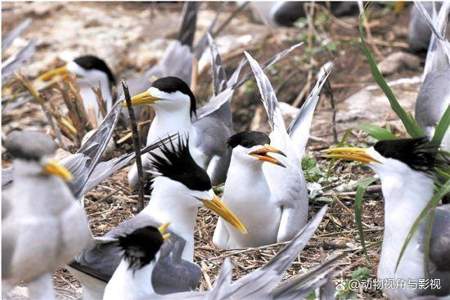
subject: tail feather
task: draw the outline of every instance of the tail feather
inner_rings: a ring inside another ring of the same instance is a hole
[[[313,115],[319,101],[320,95],[321,90],[331,72],[333,65],[331,62],[324,64],[320,70],[317,81],[314,87],[303,105],[300,109],[297,115],[288,127],[287,131],[291,139],[300,158],[302,157],[305,152],[306,145],[309,138],[311,125],[313,117]]]
[[[184,6],[183,18],[177,40],[178,39],[182,45],[186,45],[191,48],[192,48],[196,30],[197,17],[200,4],[200,2],[186,2]]]

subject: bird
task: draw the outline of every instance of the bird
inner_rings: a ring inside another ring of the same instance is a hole
[[[226,203],[235,208],[238,213],[245,221],[250,231],[246,236],[242,236],[231,228],[218,223],[213,239],[217,247],[228,249],[233,248],[253,247],[290,240],[306,223],[308,211],[308,196],[306,184],[300,163],[305,150],[314,111],[319,99],[319,93],[331,70],[332,64],[328,63],[324,65],[320,72],[318,80],[307,100],[292,123],[288,130],[286,130],[276,97],[270,82],[259,65],[247,52],[245,54],[255,76],[262,100],[267,112],[270,125],[273,129],[269,136],[250,134],[238,136],[235,141],[231,140],[231,146],[239,145],[249,148],[237,147],[233,148],[232,161],[225,184],[223,198]],[[244,160],[238,157],[248,157],[242,153],[253,153],[251,147],[262,143],[269,144],[287,157],[279,158],[284,168],[271,164],[254,164],[250,159]],[[259,185],[256,196],[254,189],[246,191],[245,187]],[[264,221],[264,231],[260,226]],[[247,176],[243,174],[252,174],[252,176]],[[242,194],[247,196],[242,198]]]
[[[255,14],[266,24],[271,26],[286,27],[293,27],[298,19],[303,18],[307,16],[304,6],[305,2],[297,1],[261,1],[257,2],[251,2],[251,7]],[[357,13],[358,8],[356,2],[346,1],[334,1],[329,3],[331,12],[334,16],[338,17],[354,15]],[[325,2],[316,2],[316,3],[324,6]]]
[[[444,296],[450,296],[450,205],[443,205],[436,208],[432,225],[431,240],[428,257],[426,257],[426,247],[427,218],[422,219],[403,253],[402,258],[396,269],[397,261],[401,252],[402,246],[416,220],[429,203],[434,193],[435,185],[436,168],[450,168],[450,159],[447,154],[439,150],[439,145],[429,141],[427,137],[386,140],[379,141],[373,146],[369,148],[348,147],[344,148],[331,148],[326,151],[325,157],[356,161],[366,164],[376,173],[381,181],[381,187],[384,200],[384,229],[380,260],[378,266],[377,276],[379,280],[394,280],[398,279],[407,283],[405,288],[385,289],[384,292],[389,299],[410,299],[414,297],[427,295]],[[421,289],[408,284],[409,281],[417,281],[425,278],[440,280],[440,287],[435,289]]]
[[[50,158],[57,148],[51,138],[44,134],[36,131],[14,131],[7,136],[4,146],[14,157],[14,182],[3,192],[2,207],[2,285],[5,290],[22,282],[28,283],[29,292],[32,299],[54,299],[51,274],[62,264],[66,263],[92,242],[86,214],[79,204],[75,200],[64,181],[71,180],[72,176],[70,172]]]
[[[63,66],[57,68],[46,72],[38,77],[37,82],[42,81],[47,82],[57,77],[62,77],[71,74],[75,75],[77,83],[80,89],[80,95],[83,101],[83,106],[89,119],[93,124],[94,128],[98,126],[103,119],[102,112],[96,94],[92,88],[100,88],[101,94],[105,103],[106,112],[110,111],[113,105],[112,88],[115,86],[116,80],[114,75],[110,68],[104,60],[94,55],[82,55],[68,62]]]
[[[263,267],[233,282],[231,280],[232,263],[227,259],[221,269],[214,285],[209,291],[190,291],[165,295],[158,294],[150,283],[155,272],[157,262],[163,251],[169,251],[174,247],[173,240],[165,241],[164,236],[164,231],[152,226],[143,226],[128,234],[119,237],[115,245],[122,250],[122,256],[120,264],[105,289],[104,299],[112,300],[117,299],[143,300],[148,299],[213,299],[217,300],[224,299],[302,299],[317,288],[324,285],[326,276],[334,269],[333,265],[341,256],[337,256],[318,266],[315,270],[290,279],[279,284],[284,273],[308,242],[322,220],[327,208],[323,207],[306,227],[295,236],[293,240]]]
[[[240,72],[244,64],[240,63],[227,81],[220,65],[220,57],[211,38],[209,38],[213,61],[213,73],[215,94],[208,101],[205,105],[198,109],[196,98],[186,82],[179,78],[171,76],[161,78],[153,82],[151,87],[146,91],[133,97],[131,101],[133,106],[140,105],[151,105],[155,112],[155,117],[151,124],[147,137],[147,144],[152,143],[160,137],[175,133],[186,134],[190,136],[190,146],[191,154],[196,162],[207,171],[214,185],[223,182],[228,166],[230,154],[226,146],[226,140],[233,134],[231,111],[229,102],[233,96],[234,90],[243,84],[251,76],[246,76],[238,82]],[[275,55],[265,64],[265,68],[271,66],[302,44],[300,43],[290,47]],[[137,170],[135,164],[128,173],[128,182],[134,190],[138,181]],[[142,158],[144,170],[151,167],[151,162],[148,155]]]
[[[83,287],[84,299],[101,299],[104,287],[120,262],[120,253],[110,240],[130,232],[144,224],[155,226],[170,222],[170,233],[178,236],[185,241],[183,248],[178,250],[179,257],[174,260],[189,265],[194,271],[187,276],[181,276],[176,267],[166,261],[158,261],[159,269],[153,278],[155,290],[161,293],[177,292],[194,289],[198,283],[201,273],[198,266],[192,263],[194,252],[194,228],[198,207],[203,206],[213,211],[245,233],[246,229],[244,225],[213,192],[210,180],[206,172],[196,164],[189,152],[188,139],[179,135],[177,141],[160,145],[160,154],[152,153],[153,165],[153,175],[151,201],[140,213],[109,231],[106,235],[97,240],[96,246],[85,249],[70,265],[70,270],[80,281]]]
[[[422,3],[417,2],[415,5],[421,14],[433,33],[431,38],[424,69],[423,82],[421,86],[416,100],[415,111],[415,117],[419,125],[422,127],[429,138],[433,137],[435,128],[450,104],[450,87],[448,83],[450,80],[450,46],[449,42],[445,37],[445,31],[447,24],[450,4],[446,2],[443,3],[438,15],[431,18],[428,14]],[[450,131],[447,131],[442,141],[442,148],[447,151],[450,151]]]
[[[430,43],[430,39],[432,35],[432,32],[426,21],[425,21],[422,13],[416,5],[412,5],[410,11],[410,16],[408,28],[408,43],[410,48],[413,52],[417,52],[426,51]],[[441,2],[422,2],[420,3],[427,12],[428,15],[432,15],[435,13],[435,9],[439,9],[441,6]]]

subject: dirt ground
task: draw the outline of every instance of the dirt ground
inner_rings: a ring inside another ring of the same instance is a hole
[[[334,131],[339,142],[343,140],[355,145],[368,145],[374,141],[357,128],[360,123],[369,122],[384,125],[388,123],[395,132],[401,135],[404,131],[382,94],[373,81],[366,61],[359,47],[358,17],[334,18],[325,8],[315,7],[313,30],[309,32],[304,19],[294,28],[270,28],[258,23],[248,10],[234,19],[217,39],[227,72],[231,72],[243,56],[243,50],[248,50],[258,61],[263,61],[279,51],[297,42],[304,41],[304,46],[269,70],[268,74],[280,101],[299,107],[314,83],[314,79],[321,65],[332,59],[336,67],[330,77],[330,92],[324,91],[313,121],[305,168],[307,180],[321,187],[321,191],[310,199],[310,214],[314,215],[323,205],[328,204],[330,208],[314,237],[289,270],[289,275],[302,273],[338,251],[349,254],[339,262],[335,278],[336,283],[345,283],[352,279],[375,278],[383,231],[383,201],[378,181],[366,193],[363,209],[363,225],[367,248],[367,256],[363,255],[354,216],[354,200],[357,180],[373,175],[368,168],[355,164],[328,161],[322,158],[320,151],[336,143]],[[23,3],[2,2],[2,35],[26,17],[32,18],[34,24],[13,45],[11,52],[24,45],[26,40],[33,38],[38,40],[37,51],[30,62],[20,71],[31,79],[44,71],[61,63],[62,59],[83,54],[94,54],[105,59],[119,78],[126,78],[145,70],[161,58],[164,49],[175,36],[179,26],[181,7],[180,3],[97,3],[93,2],[63,3]],[[235,265],[235,279],[265,264],[279,250],[281,245],[271,245],[255,249],[220,251],[212,243],[212,235],[217,218],[201,208],[197,221],[195,260],[202,268],[203,274],[200,289],[206,289],[212,285],[225,257],[230,257]],[[122,170],[86,195],[85,206],[93,233],[100,236],[116,225],[132,216],[138,197],[130,192],[126,179],[127,170]],[[396,13],[390,7],[369,9],[369,25],[372,36],[368,42],[379,63],[394,52],[406,51],[408,47],[406,38],[409,15],[409,8]],[[247,129],[267,129],[264,112],[259,100],[255,81],[249,81],[238,90],[233,99],[232,106],[236,131]],[[2,114],[2,136],[17,128],[31,128],[50,131],[38,104],[31,102]],[[393,83],[394,91],[403,105],[412,113],[423,66],[423,56],[418,65],[411,68],[400,68],[386,78]],[[224,20],[235,7],[234,3],[209,3],[203,5],[198,20],[197,40],[214,17],[216,9],[224,10],[219,19]],[[54,274],[55,287],[62,298],[75,299],[80,295],[79,283],[63,268]],[[383,299],[381,291],[350,290],[345,288],[339,291],[339,298]],[[195,91],[201,102],[209,95],[211,82],[209,68],[201,72],[201,82]],[[119,146],[118,153],[132,150],[130,141]],[[2,149],[3,168],[10,163],[8,154]],[[415,79],[405,83],[401,79]]]

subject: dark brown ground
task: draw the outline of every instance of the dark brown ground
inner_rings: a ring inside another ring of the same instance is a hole
[[[172,37],[178,28],[180,4],[102,3],[3,3],[3,33],[26,17],[33,17],[33,26],[25,33],[24,38],[38,37],[39,45],[33,63],[22,69],[23,73],[32,78],[56,63],[58,52],[69,51],[77,54],[94,53],[105,58],[117,73],[130,74],[146,69],[143,65],[154,63],[160,57],[159,48],[144,47],[154,39]],[[267,72],[280,101],[293,103],[305,85],[309,84],[308,93],[314,83],[314,77],[322,64],[329,60],[334,60],[335,69],[329,80],[337,107],[338,121],[336,125],[339,141],[345,133],[361,120],[358,116],[346,121],[345,100],[363,87],[374,84],[369,69],[358,44],[357,17],[335,19],[324,9],[315,9],[313,42],[308,44],[308,28],[269,30],[263,26],[249,23],[253,20],[248,12],[232,22],[224,34],[235,37],[247,33],[254,34],[255,39],[239,49],[249,50],[256,59],[263,61],[282,49],[302,40],[306,42],[302,48]],[[375,278],[383,227],[383,203],[381,193],[377,187],[367,193],[363,209],[363,220],[368,250],[368,261],[362,253],[354,217],[355,182],[363,176],[373,176],[368,169],[355,164],[331,162],[320,158],[320,151],[334,144],[330,97],[323,95],[314,119],[308,155],[318,161],[316,173],[312,169],[307,172],[307,177],[322,184],[323,194],[310,201],[311,216],[327,203],[330,208],[315,236],[290,269],[288,274],[298,274],[323,261],[336,251],[345,251],[350,255],[341,261],[336,274],[336,282],[358,278],[353,270]],[[225,257],[231,257],[236,266],[235,271],[236,278],[261,266],[279,250],[279,245],[244,250],[218,251],[211,242],[216,217],[201,208],[197,222],[195,261],[202,267],[204,274],[200,289],[206,289],[212,284]],[[100,236],[117,224],[131,217],[138,198],[130,193],[126,180],[127,170],[123,170],[86,195],[85,205],[93,233]],[[407,48],[406,33],[409,11],[404,9],[398,16],[390,9],[371,10],[369,23],[373,37],[369,40],[372,51],[376,50],[376,59],[380,61],[389,54]],[[264,118],[259,122],[254,118],[263,115],[255,83],[249,81],[237,92],[232,103],[236,130],[264,128]],[[38,105],[30,103],[7,114],[2,114],[2,135],[15,128],[48,128]],[[64,295],[79,292],[77,281],[66,271],[61,269],[54,276],[57,289]],[[381,291],[340,291],[341,299],[354,297],[362,299],[382,298]],[[208,69],[201,74],[201,84],[197,89],[198,99],[205,99],[209,93],[210,74]],[[232,70],[242,57],[241,51],[236,49],[222,56],[228,72]],[[363,145],[373,141],[356,128],[347,134],[347,142]],[[199,32],[203,32],[214,14],[212,9],[219,4],[208,4],[200,16]],[[421,70],[398,70],[389,80],[420,75]],[[396,117],[391,113],[383,114],[378,121],[383,123]],[[116,153],[130,151],[131,145],[120,146]],[[2,164],[9,165],[8,155],[2,151]],[[367,110],[377,114],[378,109],[367,104]],[[234,6],[229,3],[224,10],[229,12]],[[326,47],[321,44],[326,39],[330,41]],[[394,129],[404,130],[394,122]],[[313,178],[317,173],[321,179]],[[408,102],[410,108],[413,102]]]

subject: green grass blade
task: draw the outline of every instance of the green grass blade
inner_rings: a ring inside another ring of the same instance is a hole
[[[404,110],[397,100],[393,92],[388,85],[379,70],[376,62],[364,39],[363,18],[363,14],[360,19],[359,25],[360,41],[361,48],[368,61],[371,71],[373,77],[377,84],[381,88],[388,99],[393,110],[401,120],[406,130],[411,137],[420,137],[425,135],[421,127],[417,123],[414,118]]]
[[[435,132],[432,141],[438,145],[440,145],[441,144],[446,132],[449,127],[450,123],[450,105],[446,110],[435,129]]]
[[[436,191],[432,198],[421,212],[419,216],[417,217],[410,230],[402,246],[399,256],[397,260],[395,271],[396,271],[403,256],[405,250],[414,234],[418,228],[422,221],[429,213],[434,211],[435,208],[439,202],[446,194],[450,192],[450,179],[443,186]],[[425,240],[429,243],[431,236],[431,230],[427,230]],[[426,248],[428,247],[429,252],[429,245],[427,245]],[[426,255],[426,260],[428,257]],[[431,226],[426,226],[429,227]]]
[[[362,206],[364,195],[369,185],[373,183],[373,182],[377,180],[377,178],[373,177],[367,177],[369,178],[364,178],[357,182],[357,189],[355,197],[355,222],[357,226],[359,234],[360,240],[363,250],[364,255],[365,255],[367,260],[369,261],[365,241],[363,228],[362,221]]]
[[[367,124],[362,124],[357,127],[362,130],[368,134],[370,136],[376,139],[377,140],[393,140],[397,138],[391,131],[385,128],[372,124],[371,124],[365,123]]]

